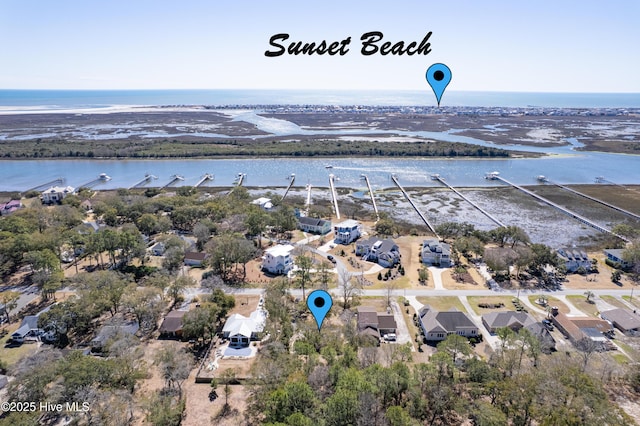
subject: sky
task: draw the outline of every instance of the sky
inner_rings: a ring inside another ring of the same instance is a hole
[[[0,89],[304,89],[349,90],[423,90],[426,86],[425,71],[433,62],[446,63],[454,74],[448,90],[473,91],[561,92],[640,92],[640,57],[638,53],[640,1],[543,0],[524,2],[509,0],[334,1],[142,0],[77,1],[73,0],[0,0]],[[288,32],[291,41],[310,42],[352,40],[347,55],[288,55],[265,57],[271,35]],[[431,52],[427,55],[361,55],[361,35],[371,31],[382,31],[385,42],[420,42],[430,31]]]

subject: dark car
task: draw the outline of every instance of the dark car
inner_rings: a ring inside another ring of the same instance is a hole
[[[336,262],[335,258],[331,255],[328,255],[327,258],[329,261],[335,264]]]
[[[555,328],[554,327],[551,321],[547,319],[544,319],[542,322],[545,327],[549,330],[551,331]]]

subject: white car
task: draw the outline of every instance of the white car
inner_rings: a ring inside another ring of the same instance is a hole
[[[396,334],[392,333],[391,333],[383,335],[383,339],[386,341],[396,341]]]

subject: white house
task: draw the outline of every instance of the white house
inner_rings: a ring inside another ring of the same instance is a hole
[[[429,240],[424,240],[421,252],[422,262],[426,264],[444,266],[442,267],[447,267],[451,266],[451,256],[450,247],[448,244],[440,242],[436,239],[427,239]]]
[[[43,191],[41,195],[43,204],[47,204],[60,203],[66,196],[75,192],[75,188],[70,186],[64,187],[54,186],[44,191]]]
[[[586,252],[582,250],[572,249],[574,250],[561,248],[557,250],[557,254],[564,263],[566,267],[567,272],[575,272],[581,267],[587,270],[591,269],[591,263],[588,257]]]
[[[361,224],[355,220],[350,219],[337,224],[334,227],[334,242],[337,244],[342,244],[347,245],[359,238],[361,234],[362,230]]]
[[[356,255],[361,256],[363,260],[376,262],[384,267],[392,267],[400,262],[400,254],[398,245],[391,239],[382,240],[377,237],[372,237],[366,240],[357,242],[355,251]]]
[[[11,336],[12,341],[16,343],[22,343],[30,338],[37,340],[38,338],[43,332],[38,326],[38,322],[39,314],[37,315],[29,315],[24,317],[20,326]]]
[[[230,316],[227,320],[223,328],[223,337],[229,339],[231,347],[239,347],[248,346],[251,340],[256,340],[264,329],[266,317],[266,311],[259,309],[251,313],[249,318],[237,313]]]
[[[263,209],[264,210],[270,210],[273,208],[273,204],[270,198],[262,197],[252,201],[251,204],[257,205]]]
[[[329,233],[331,230],[331,221],[315,218],[303,216],[298,218],[298,228],[304,232],[308,232],[323,235]]]
[[[265,250],[265,254],[262,258],[262,269],[273,274],[286,274],[293,269],[294,264],[293,257],[291,253],[294,248],[292,245],[276,245]]]

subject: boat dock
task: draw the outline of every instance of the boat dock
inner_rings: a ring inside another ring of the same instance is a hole
[[[330,174],[329,177],[329,181],[332,198],[335,212],[337,220],[338,219],[340,219],[340,214],[338,206],[336,190],[335,191],[335,186],[334,182],[335,176],[334,174]]]
[[[286,178],[291,181],[290,182],[285,191],[285,192],[280,201],[283,201],[294,184],[295,180],[295,173],[290,173],[292,174],[288,177]]]
[[[179,181],[184,181],[184,177],[176,174],[176,175],[171,176],[172,179],[165,185],[161,188],[163,189],[168,187],[174,184]]]
[[[306,210],[305,215],[308,215],[310,207],[311,201],[311,192],[312,186],[311,184],[307,184],[306,187],[307,192],[307,196],[305,204]]]
[[[379,214],[377,206],[375,200],[374,194],[371,187],[370,182],[367,175],[363,174],[361,176],[365,181],[368,188],[374,211],[376,215],[376,220],[379,220]]]
[[[111,177],[105,174],[106,173],[101,173],[98,177],[98,178],[78,186],[77,188],[91,188],[99,184],[107,182],[111,180]]]
[[[634,218],[640,220],[640,215],[634,213],[591,196],[577,191],[564,185],[554,182],[545,177],[541,176],[537,179],[543,182],[551,184],[574,194],[585,198],[598,203],[605,206],[629,216]]]
[[[151,174],[145,174],[145,177],[141,180],[136,183],[129,188],[130,189],[132,189],[140,187],[154,179],[156,180],[159,178],[158,177]]]
[[[214,179],[214,176],[211,174],[207,173],[202,176],[202,177],[194,186],[194,188],[200,187],[202,185],[206,182]]]
[[[22,192],[25,193],[32,191],[42,191],[56,185],[60,185],[64,184],[65,180],[62,176],[58,178],[53,180],[33,187],[25,190]]]
[[[432,180],[436,180],[444,185],[456,194],[462,199],[470,204],[482,213],[492,221],[500,227],[505,227],[507,226],[492,215],[470,200],[456,189],[450,185],[438,174],[434,174],[431,176]]]
[[[238,173],[238,174],[235,180],[234,179],[234,184],[237,186],[242,186],[244,179],[246,176],[246,174],[244,173]]]
[[[519,190],[546,204],[575,219],[586,225],[587,225],[601,232],[610,234],[621,239],[626,242],[629,242],[627,238],[614,233],[611,230],[599,225],[584,217],[553,202],[545,198],[507,180],[501,177],[498,172],[491,172],[486,175],[485,178],[491,180],[498,180]],[[539,176],[538,180],[541,180]]]
[[[398,181],[395,175],[391,174],[391,178],[394,183],[401,191],[404,196],[418,214],[423,221],[427,226],[432,233],[440,240],[440,238],[436,232],[434,228],[418,208]]]

